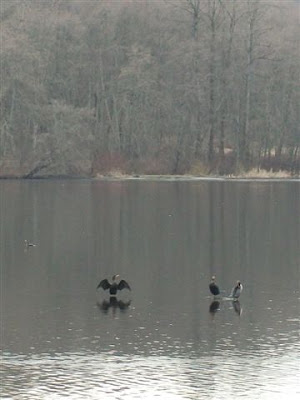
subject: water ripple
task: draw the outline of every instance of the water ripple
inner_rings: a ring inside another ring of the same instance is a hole
[[[239,353],[234,353],[229,350],[221,355],[197,358],[176,358],[161,356],[134,356],[105,353],[101,354],[85,353],[67,353],[57,354],[53,356],[45,354],[29,357],[16,356],[8,354],[3,354],[1,369],[1,389],[2,399],[34,400],[39,399],[52,400],[64,398],[70,398],[76,400],[105,398],[109,400],[116,399],[124,400],[139,399],[170,399],[178,400],[206,398],[215,399],[221,392],[223,400],[238,398],[256,400],[278,400],[296,394],[298,382],[297,378],[299,371],[296,357],[292,352],[279,357],[267,358]],[[289,374],[284,373],[288,370]]]

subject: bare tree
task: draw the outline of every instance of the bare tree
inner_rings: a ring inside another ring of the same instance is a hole
[[[223,173],[228,173],[226,148],[231,147],[232,164],[242,168],[258,167],[299,169],[299,90],[297,82],[299,65],[297,13],[300,4],[288,2],[281,4],[259,0],[170,0],[155,2],[144,0],[125,2],[98,1],[68,2],[61,0],[2,0],[0,11],[1,30],[0,147],[0,173],[31,177],[40,174],[89,174],[94,164],[94,172],[105,164],[107,171],[119,164],[119,169],[171,173],[182,173],[198,163],[208,170]]]

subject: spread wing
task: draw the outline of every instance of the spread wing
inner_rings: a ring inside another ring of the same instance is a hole
[[[111,284],[107,281],[109,280],[105,279],[101,281],[100,281],[99,285],[98,283],[97,289],[101,287],[102,288],[105,290],[109,289],[111,286]]]
[[[118,285],[118,289],[121,290],[125,288],[131,290],[130,286],[129,285],[125,280],[121,280]]]

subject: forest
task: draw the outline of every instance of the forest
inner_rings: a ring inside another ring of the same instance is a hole
[[[300,3],[295,0],[15,0],[1,0],[0,29],[1,88],[0,95],[0,177],[87,176],[117,174],[161,174],[226,175],[242,173],[253,169],[271,171],[283,170],[294,176],[300,172],[299,91],[299,21]]]

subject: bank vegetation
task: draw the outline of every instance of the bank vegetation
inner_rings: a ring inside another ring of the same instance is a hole
[[[124,0],[120,1],[90,0],[1,0],[0,51],[1,64],[0,113],[0,175],[25,177],[48,176],[92,176],[109,174],[115,172],[123,174],[168,174],[219,175],[242,174],[248,171],[284,171],[288,175],[298,175],[300,170],[299,98],[299,1],[237,0]]]

